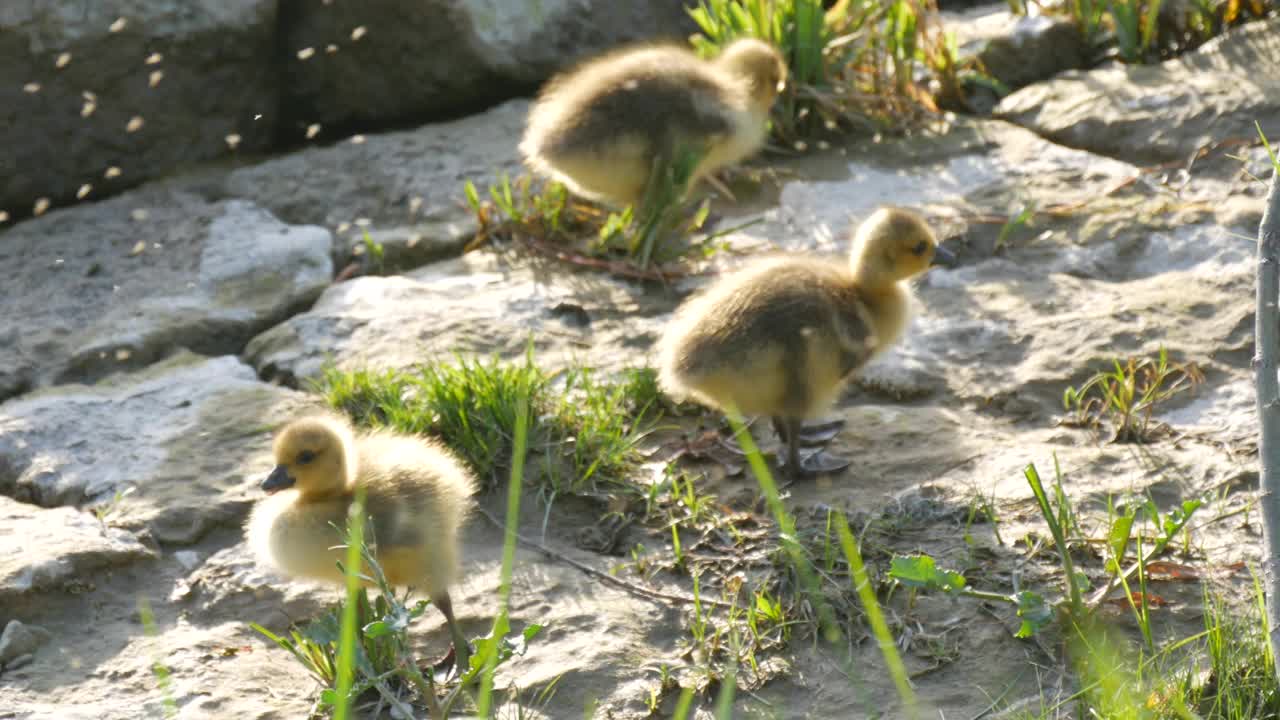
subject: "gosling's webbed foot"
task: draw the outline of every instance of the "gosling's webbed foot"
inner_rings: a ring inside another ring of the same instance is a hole
[[[812,477],[820,475],[839,473],[852,465],[851,460],[828,453],[825,449],[801,458],[800,467],[802,472]]]
[[[849,467],[852,463],[848,459],[830,454],[823,450],[818,451],[801,457],[798,463],[789,463],[782,468],[791,483],[803,480],[812,480],[824,475],[829,475],[841,472]]]
[[[834,440],[847,423],[844,419],[839,418],[817,423],[801,425],[798,434],[799,443],[805,447],[815,447],[824,446]]]

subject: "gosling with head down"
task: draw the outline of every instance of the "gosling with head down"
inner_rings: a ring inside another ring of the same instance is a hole
[[[520,151],[534,171],[563,183],[580,196],[623,206],[640,204],[653,173],[668,173],[679,152],[691,152],[700,155],[687,186],[721,168],[738,162],[759,150],[765,142],[769,112],[786,75],[786,65],[776,48],[756,39],[740,39],[730,44],[714,60],[703,60],[687,48],[668,44],[633,47],[602,55],[550,80],[532,106]]]
[[[261,487],[271,495],[255,505],[247,525],[247,540],[258,558],[291,576],[345,584],[337,562],[346,558],[336,526],[344,529],[357,487],[365,490],[366,535],[375,557],[391,585],[422,588],[445,616],[454,645],[457,667],[466,668],[470,649],[455,620],[448,588],[458,574],[458,531],[472,507],[476,483],[470,472],[445,447],[432,440],[380,430],[357,434],[345,420],[330,416],[314,416],[291,422],[275,437],[274,449],[276,465]]]
[[[668,393],[726,411],[733,408],[746,415],[770,415],[776,431],[787,446],[786,466],[793,478],[845,469],[851,462],[832,456],[800,458],[801,420],[822,414],[833,404],[845,383],[865,364],[899,340],[910,320],[911,293],[906,281],[924,271],[936,260],[950,260],[951,254],[939,247],[929,226],[916,214],[897,208],[881,208],[856,229],[849,266],[814,257],[779,257],[764,259],[718,281],[680,306],[660,343],[660,382]]]

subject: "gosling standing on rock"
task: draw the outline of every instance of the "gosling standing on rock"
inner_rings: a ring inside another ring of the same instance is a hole
[[[336,563],[346,557],[337,528],[345,528],[357,487],[365,489],[366,538],[390,585],[422,588],[445,616],[453,640],[458,668],[467,667],[470,649],[455,620],[448,589],[458,572],[458,531],[472,505],[476,480],[448,450],[433,440],[381,431],[356,434],[346,421],[328,415],[299,419],[284,427],[274,441],[275,468],[261,485],[271,495],[257,504],[248,520],[247,539],[258,558],[292,576],[341,583],[346,580]]]
[[[597,57],[549,81],[532,107],[520,149],[528,164],[539,173],[564,183],[578,195],[623,206],[638,204],[643,197],[652,172],[668,172],[678,153],[691,152],[701,155],[688,185],[722,167],[738,162],[760,149],[765,141],[769,111],[786,76],[786,65],[776,48],[756,39],[739,39],[728,46],[713,61],[702,60],[687,48],[667,44],[626,49]]]
[[[771,415],[776,432],[787,445],[787,468],[793,478],[842,470],[850,464],[846,459],[813,456],[800,460],[801,421],[827,411],[850,376],[900,338],[909,321],[911,295],[905,280],[925,271],[935,258],[950,259],[950,254],[938,246],[931,230],[920,217],[903,209],[881,208],[855,230],[849,267],[814,257],[767,258],[724,278],[680,306],[660,343],[660,383],[675,397],[689,397],[723,411],[733,407],[747,415]]]

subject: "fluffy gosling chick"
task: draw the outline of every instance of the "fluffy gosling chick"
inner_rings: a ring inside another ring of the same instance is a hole
[[[867,362],[899,340],[909,321],[911,298],[906,280],[925,271],[935,259],[948,260],[951,254],[939,247],[930,228],[919,216],[900,208],[879,208],[855,231],[849,266],[814,257],[778,257],[765,259],[721,279],[680,306],[659,344],[661,385],[673,396],[690,398],[723,411],[733,407],[747,415],[771,415],[775,429],[787,445],[787,467],[793,478],[844,469],[849,461],[827,457],[825,464],[811,457],[802,462],[799,455],[801,420],[819,415],[832,405],[845,382]]]
[[[786,76],[786,65],[777,49],[756,39],[740,39],[730,44],[715,59],[705,61],[686,48],[670,45],[655,45],[624,49],[600,56],[550,80],[532,106],[520,150],[529,166],[539,173],[563,183],[578,195],[622,206],[640,203],[652,173],[667,171],[677,152],[689,150],[703,154],[687,186],[717,169],[737,162],[759,150],[765,141],[769,111]]]
[[[424,438],[379,431],[356,434],[345,421],[328,415],[298,419],[283,428],[274,441],[275,468],[260,486],[270,495],[254,507],[247,525],[247,539],[257,557],[288,575],[345,584],[336,562],[345,558],[345,549],[333,547],[342,541],[334,526],[344,529],[357,486],[365,489],[366,537],[390,585],[423,588],[446,618],[455,648],[458,668],[467,667],[470,648],[456,623],[447,589],[458,573],[458,531],[471,507],[476,484],[470,472],[441,444]]]

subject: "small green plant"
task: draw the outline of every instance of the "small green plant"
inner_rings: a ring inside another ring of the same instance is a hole
[[[1033,204],[1028,203],[1023,205],[1016,215],[1011,215],[1007,221],[1002,225],[997,237],[994,247],[994,251],[999,251],[1005,246],[1010,235],[1019,228],[1030,224],[1036,212]]]
[[[611,219],[603,209],[573,197],[562,183],[537,181],[530,175],[523,175],[513,180],[504,172],[496,183],[489,187],[489,198],[484,201],[471,181],[464,182],[464,195],[479,224],[479,230],[470,247],[477,247],[494,239],[512,240],[563,245],[572,245],[582,239],[603,232]]]
[[[1152,417],[1158,405],[1203,382],[1203,374],[1195,364],[1170,362],[1165,349],[1161,348],[1156,358],[1129,358],[1126,362],[1114,361],[1114,370],[1097,372],[1078,388],[1068,386],[1063,395],[1064,409],[1074,412],[1074,422],[1082,426],[1097,427],[1109,422],[1112,429],[1112,442],[1143,442],[1149,439]]]
[[[167,665],[157,657],[152,661],[151,670],[162,697],[162,717],[167,718],[177,718],[179,710],[172,689],[171,671]],[[155,617],[149,601],[145,596],[139,595],[137,600],[138,616],[143,626],[144,634],[151,638],[157,636]]]
[[[132,494],[136,491],[136,487],[131,485],[121,489],[117,489],[113,494],[111,499],[99,504],[92,506],[91,510],[98,522],[105,528],[108,520],[118,509],[122,500]]]
[[[377,274],[384,272],[385,268],[385,249],[382,243],[374,240],[366,229],[362,236],[362,243],[363,253],[368,259],[368,271]]]
[[[1059,556],[1069,597],[1071,617],[1081,621],[1084,616],[1082,593],[1088,581],[1084,575],[1076,571],[1067,540],[1068,533],[1077,528],[1072,509],[1063,487],[1061,470],[1055,455],[1055,467],[1054,498],[1051,502],[1035,465],[1030,464],[1024,468],[1024,476],[1031,489],[1042,517],[1049,529]],[[1056,512],[1053,506],[1056,502]]]
[[[528,174],[513,180],[504,173],[489,189],[489,199],[483,199],[471,181],[464,184],[464,195],[480,226],[471,248],[497,240],[517,243],[537,254],[572,264],[643,276],[651,264],[671,263],[701,252],[716,236],[690,241],[706,221],[709,205],[703,202],[692,215],[683,201],[700,154],[690,151],[676,152],[672,161],[656,160],[640,206],[612,212],[571,195],[562,183],[538,181]]]
[[[937,568],[935,559],[927,555],[895,557],[892,561],[888,577],[905,587],[942,593],[948,595],[961,596],[987,601],[1004,603],[1013,607],[1021,621],[1020,627],[1015,633],[1015,637],[1029,637],[1037,632],[1053,619],[1052,608],[1040,594],[1025,590],[1008,594],[978,590],[969,586],[966,577],[959,572]]]

